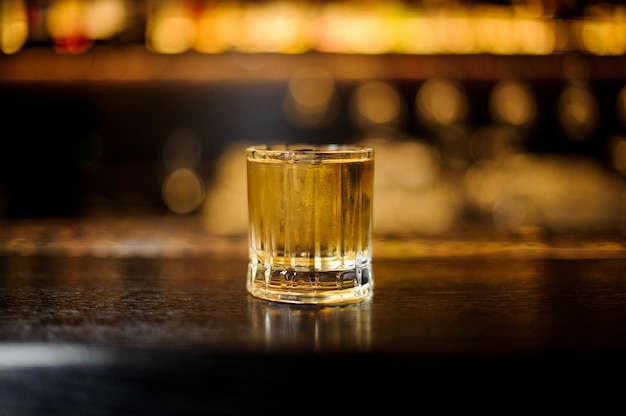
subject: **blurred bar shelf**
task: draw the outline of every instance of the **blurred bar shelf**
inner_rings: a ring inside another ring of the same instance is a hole
[[[435,77],[474,80],[495,80],[513,77],[530,80],[549,80],[566,78],[565,68],[569,57],[576,56],[586,65],[590,78],[613,80],[626,78],[626,56],[601,56],[572,53],[536,56],[506,55],[413,55],[395,54],[375,55],[353,54],[333,54],[313,52],[292,55],[268,53],[255,54],[232,52],[209,54],[190,52],[174,55],[152,53],[142,46],[124,46],[95,48],[87,53],[76,55],[58,54],[49,48],[41,47],[29,47],[13,55],[0,56],[0,83],[50,82],[55,83],[84,82],[104,83],[111,82],[146,83],[159,82],[207,83],[226,82],[267,82],[286,81],[298,68],[311,65],[323,67],[338,81],[346,82],[377,79],[418,81]]]

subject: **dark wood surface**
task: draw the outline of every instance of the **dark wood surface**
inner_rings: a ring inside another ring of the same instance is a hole
[[[553,399],[550,405],[575,408],[578,402],[594,403],[600,397],[589,393],[599,389],[603,406],[621,398],[626,342],[626,257],[620,256],[527,256],[494,253],[451,256],[380,257],[374,259],[375,299],[362,304],[340,307],[300,306],[272,303],[251,298],[245,291],[246,259],[242,256],[184,254],[173,256],[82,256],[42,254],[10,255],[4,252],[0,266],[0,415],[47,414],[179,414],[187,412],[207,414],[243,414],[276,408],[297,409],[296,414],[320,413],[338,399],[353,411],[367,410],[374,404],[394,408],[417,403],[498,409],[494,397],[515,401],[520,409],[535,407],[538,400]]]

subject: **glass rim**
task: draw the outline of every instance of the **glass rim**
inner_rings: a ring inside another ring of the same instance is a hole
[[[356,144],[324,144],[290,143],[278,143],[276,144],[265,144],[251,145],[246,148],[247,153],[257,152],[269,155],[303,155],[326,154],[348,154],[359,155],[371,153],[375,150],[372,146]]]

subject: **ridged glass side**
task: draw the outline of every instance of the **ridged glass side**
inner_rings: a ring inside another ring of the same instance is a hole
[[[342,151],[317,153],[311,150],[280,153],[248,150],[248,189],[250,224],[250,259],[248,289],[252,294],[266,299],[302,303],[330,303],[358,301],[370,296],[373,283],[371,268],[371,224],[374,161],[372,149],[348,151],[342,148]]]

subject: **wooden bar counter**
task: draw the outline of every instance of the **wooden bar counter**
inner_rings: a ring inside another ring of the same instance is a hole
[[[246,258],[245,237],[209,237],[191,220],[114,221],[110,226],[61,222],[23,222],[2,224],[0,278],[0,415],[189,414],[247,414],[269,410],[300,414],[381,409],[392,413],[411,405],[414,411],[436,405],[438,409],[495,410],[506,400],[503,410],[531,410],[543,402],[562,410],[592,403],[594,410],[620,402],[626,347],[626,245],[617,239],[570,241],[496,241],[491,237],[448,240],[377,239],[374,259],[375,295],[371,301],[339,308],[280,304],[253,299],[245,291]]]

